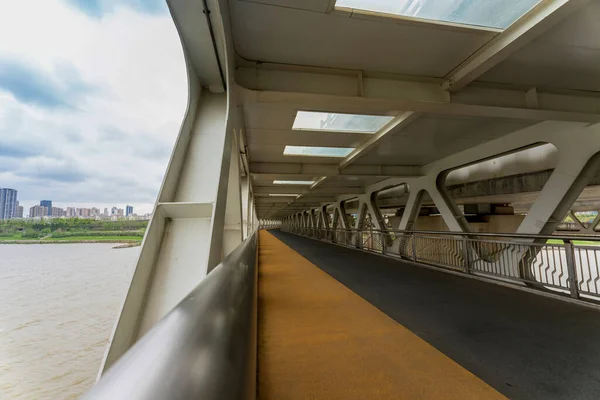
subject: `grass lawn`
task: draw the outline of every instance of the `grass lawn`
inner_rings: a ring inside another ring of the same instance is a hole
[[[578,245],[579,245],[600,246],[600,241],[591,241],[579,240],[575,240],[571,243]],[[565,243],[561,240],[555,239],[551,239],[547,241],[547,244],[563,244]]]
[[[23,240],[23,238],[19,235],[14,235],[12,236],[0,237],[0,241],[10,241],[19,240]]]
[[[44,240],[53,241],[140,241],[144,238],[140,236],[70,236],[72,237],[52,238],[53,237]]]

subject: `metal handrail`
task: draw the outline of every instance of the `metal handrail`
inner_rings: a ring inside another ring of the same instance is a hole
[[[600,301],[600,245],[592,246],[585,243],[577,243],[578,240],[593,241],[600,244],[600,237],[579,235],[539,235],[496,233],[477,233],[426,231],[378,230],[368,229],[316,228],[283,224],[283,230],[344,246],[445,268],[528,286],[537,290],[554,291],[587,301]],[[382,239],[381,244],[360,240],[363,232],[369,233],[371,238],[379,234]],[[549,238],[563,240],[564,243],[548,242]]]
[[[163,400],[167,399],[240,400],[253,400],[256,396],[256,266],[257,236],[256,232],[228,256],[182,301],[147,333],[103,375],[96,385],[84,396],[83,400]]]
[[[419,234],[442,236],[484,237],[495,237],[493,238],[503,237],[517,239],[539,239],[572,240],[595,241],[600,241],[600,236],[572,234],[568,235],[546,235],[530,234],[508,233],[494,233],[484,232],[480,233],[476,232],[437,231],[417,230],[401,230],[389,229],[385,230],[371,229],[361,229],[351,228],[347,229],[339,228],[334,229],[328,229],[328,231],[339,231],[356,232],[360,231],[367,232],[369,231],[386,234],[394,233],[406,235]],[[302,228],[305,229],[317,229],[326,230],[326,228]]]

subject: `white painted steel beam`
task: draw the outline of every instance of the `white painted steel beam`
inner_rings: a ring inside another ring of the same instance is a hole
[[[171,202],[167,203],[157,203],[156,209],[163,213],[166,218],[178,219],[191,218],[211,218],[213,210],[213,204],[211,203],[176,202]]]
[[[444,90],[456,91],[462,88],[479,77],[515,52],[541,35],[583,5],[589,2],[589,0],[543,0],[521,18],[491,40],[450,73],[446,78],[442,86]]]
[[[408,177],[421,176],[420,166],[414,166],[410,165],[406,166],[400,165],[395,166],[375,165],[347,165],[342,170],[338,164],[313,164],[291,163],[266,163],[254,162],[250,164],[250,171],[252,175],[258,178],[274,178],[285,176],[300,176],[309,178],[317,176],[359,176],[367,177],[371,176],[402,177]]]
[[[131,283],[116,324],[101,370],[106,370],[146,332],[188,294],[242,239],[242,196],[240,182],[239,150],[236,134],[242,131],[242,119],[235,95],[226,48],[226,18],[220,14],[216,0],[208,0],[211,12],[203,13],[203,3],[170,1],[169,5],[182,41],[188,77],[188,104],[184,118],[141,249]],[[210,15],[216,42],[212,41],[206,16]],[[231,79],[226,86],[223,79]]]
[[[251,202],[252,201],[250,191],[250,179],[248,176],[240,177],[241,188],[242,220],[242,228],[243,238],[246,239],[249,235],[248,223],[250,214]]]
[[[308,188],[301,189],[294,185],[282,185],[280,186],[258,186],[254,188],[254,192],[256,195],[265,194],[300,194],[307,193]],[[317,195],[328,195],[328,194],[337,196],[343,193],[350,194],[362,194],[364,191],[362,187],[352,186],[338,186],[334,187],[324,187],[310,194],[314,193]]]
[[[347,168],[376,147],[387,137],[388,137],[399,132],[419,117],[419,114],[411,111],[407,111],[397,116],[385,126],[372,136],[366,141],[355,149],[339,163],[339,170],[341,171]]]
[[[594,123],[600,121],[599,96],[587,92],[569,91],[553,92],[537,90],[538,108],[527,108],[527,92],[531,87],[516,88],[513,86],[474,84],[457,94],[450,95],[441,87],[442,81],[431,78],[424,82],[418,82],[377,77],[364,78],[365,96],[350,95],[348,90],[340,89],[339,79],[330,72],[303,74],[303,81],[315,81],[310,84],[296,86],[295,82],[298,71],[275,71],[287,77],[270,80],[270,76],[274,71],[258,68],[250,69],[253,81],[245,83],[238,78],[240,97],[245,106],[286,106],[301,110],[311,110],[324,112],[386,114],[393,112],[400,113],[408,111],[441,115],[520,119],[535,121],[551,120],[564,121],[574,121]],[[356,86],[355,78],[348,77],[348,86]]]

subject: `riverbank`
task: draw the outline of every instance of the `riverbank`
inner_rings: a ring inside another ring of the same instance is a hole
[[[59,238],[37,239],[24,239],[0,238],[0,244],[62,244],[85,243],[91,244],[96,243],[116,243],[137,245],[141,244],[142,237],[128,237],[124,236],[104,237],[91,237],[71,237]],[[134,246],[126,246],[130,248]]]
[[[100,220],[81,218],[49,218],[47,219],[14,219],[0,221],[0,244],[44,244],[103,243],[130,244],[135,245],[141,243],[149,221],[127,220]]]

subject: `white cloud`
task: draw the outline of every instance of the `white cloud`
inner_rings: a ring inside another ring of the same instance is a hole
[[[0,41],[0,60],[13,60],[34,67],[59,83],[76,75],[92,89],[68,107],[43,107],[20,100],[11,92],[0,87],[0,145],[13,150],[0,151],[0,187],[12,187],[19,190],[19,197],[26,207],[42,199],[51,199],[58,203],[136,204],[140,212],[150,211],[160,185],[173,144],[185,110],[187,91],[184,60],[176,30],[168,14],[144,14],[123,6],[115,8],[101,18],[93,18],[60,0],[0,0],[0,37],[12,39]]]

